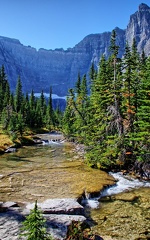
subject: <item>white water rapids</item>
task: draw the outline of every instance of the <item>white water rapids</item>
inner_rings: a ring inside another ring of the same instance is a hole
[[[89,198],[85,200],[84,199],[84,204],[86,204],[91,208],[98,208],[99,206],[100,198],[102,197],[114,195],[123,192],[128,191],[142,187],[150,187],[150,182],[149,182],[142,180],[140,182],[140,180],[125,176],[121,173],[117,172],[119,173],[110,173],[110,175],[111,175],[117,180],[116,184],[112,186],[107,188],[101,192],[99,197],[97,198]]]

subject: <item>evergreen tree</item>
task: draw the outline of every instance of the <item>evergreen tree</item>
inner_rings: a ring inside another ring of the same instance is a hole
[[[113,106],[110,106],[110,112],[113,114],[114,122],[115,120],[116,130],[120,137],[123,133],[123,125],[121,111],[120,106],[121,100],[121,96],[120,92],[122,88],[122,80],[120,76],[120,63],[121,59],[118,58],[118,54],[119,46],[116,45],[116,34],[115,30],[113,30],[111,35],[111,39],[110,48],[112,54],[110,59],[112,59],[113,71],[113,88],[114,102]]]
[[[72,96],[72,108],[73,106],[75,116],[76,116],[74,120],[74,126],[76,134],[76,137],[78,137],[78,140],[82,142],[85,137],[86,134],[84,133],[87,131],[85,131],[87,123],[87,119],[88,119],[87,115],[88,111],[88,97],[87,82],[86,75],[84,75],[81,82],[76,95],[76,98],[74,93],[71,89],[70,92]],[[78,80],[77,82],[79,82]]]
[[[137,118],[139,99],[138,89],[140,88],[140,62],[139,55],[137,52],[136,43],[134,39],[133,42],[131,49],[130,48],[127,42],[126,44],[125,53],[123,61],[124,66],[123,71],[123,103],[122,103],[124,111],[123,116],[124,114],[124,145],[123,143],[124,149],[124,153],[122,156],[125,162],[128,162],[128,164],[135,161],[136,157],[136,153],[135,151],[136,147],[136,143],[135,136],[136,135],[138,130],[136,127],[135,123],[137,120]]]
[[[58,104],[55,111],[54,112],[54,126],[59,129],[63,128],[62,127],[62,118],[63,116],[61,111],[60,108],[59,104]]]
[[[42,113],[43,110],[41,104],[41,99],[40,98],[38,99],[37,100],[35,112],[35,116],[34,120],[35,118],[34,127],[36,126],[38,128],[43,127],[44,123],[44,115]]]
[[[6,99],[6,92],[8,97],[9,99],[9,95],[10,94],[9,89],[9,85],[7,79],[7,77],[5,71],[4,65],[3,64],[0,70],[0,112],[2,112],[5,104],[6,107],[8,103],[7,100],[10,100],[8,99]],[[8,91],[9,93],[8,95]]]
[[[30,116],[31,118],[30,114],[30,110],[29,97],[27,92],[26,95],[23,99],[22,109],[22,113],[25,124],[28,126],[30,125]]]
[[[70,88],[69,93],[70,95],[67,97],[66,108],[64,113],[62,122],[63,126],[63,131],[66,136],[72,138],[74,138],[75,130],[74,124],[76,119],[76,117],[74,107],[74,103],[75,99],[74,101],[75,96],[73,90],[71,89]]]
[[[136,132],[134,134],[135,148],[137,156],[137,159],[140,161],[148,161],[150,156],[150,138],[149,134],[150,130],[150,59],[149,57],[146,61],[145,70],[147,71],[144,71],[145,73],[141,75],[143,76],[140,82],[140,86],[138,90],[138,97],[139,95],[138,104],[138,108],[136,121],[134,123]]]
[[[10,87],[8,81],[6,84],[6,87],[4,95],[3,103],[3,107],[5,107],[10,104]]]
[[[43,90],[42,90],[39,100],[41,112],[42,116],[45,116],[46,112],[46,103],[44,94]]]
[[[95,68],[94,63],[91,64],[93,65],[91,65],[89,74],[90,80],[90,86],[92,82],[93,82],[97,75],[97,72]]]
[[[34,92],[32,89],[29,101],[30,111],[30,120],[29,127],[33,128],[34,126],[35,128],[36,122],[36,99],[34,93]]]
[[[106,61],[105,56],[102,56],[99,66],[99,71],[97,75],[97,76],[93,82],[91,90],[92,90],[90,98],[90,110],[89,108],[90,115],[89,119],[90,118],[88,126],[87,141],[87,146],[88,146],[86,155],[89,163],[92,165],[101,166],[107,165],[109,161],[110,161],[109,156],[106,156],[107,148],[107,140],[110,130],[109,128],[110,124],[111,117],[107,114],[108,112],[108,108],[113,105],[112,80],[111,82],[112,75],[113,76],[110,72],[110,69],[112,73],[112,66],[109,61]],[[111,151],[108,151],[108,155],[111,155]]]
[[[50,131],[51,129],[55,124],[54,117],[54,113],[52,103],[52,87],[50,87],[50,91],[48,103],[46,111],[46,126],[47,126]]]
[[[0,70],[0,83],[2,86],[3,91],[5,92],[6,88],[7,81],[7,77],[5,72],[5,68],[3,64]]]
[[[81,90],[81,80],[80,73],[78,73],[78,77],[77,81],[75,85],[75,92],[78,94],[80,94]]]
[[[17,115],[17,119],[16,128],[17,131],[22,137],[23,133],[23,132],[25,128],[25,124],[23,116],[21,112],[21,110]]]
[[[52,240],[52,238],[46,231],[46,226],[45,224],[46,220],[42,215],[41,211],[39,210],[37,205],[37,201],[36,200],[34,208],[26,218],[27,219],[23,222],[23,226],[22,230],[26,232],[20,235],[22,236],[26,236],[27,238],[27,240]]]
[[[19,75],[16,88],[15,97],[15,109],[17,113],[20,111],[21,111],[22,102],[23,98],[22,85],[21,80]]]

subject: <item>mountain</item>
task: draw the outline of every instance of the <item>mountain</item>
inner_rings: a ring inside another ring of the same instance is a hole
[[[74,47],[66,50],[61,49],[47,50],[42,48],[37,51],[36,49],[30,46],[25,46],[18,40],[5,37],[0,37],[0,66],[3,64],[5,68],[12,91],[16,88],[16,84],[19,74],[21,78],[24,92],[31,92],[31,88],[36,92],[41,92],[42,88],[47,94],[51,85],[54,93],[60,96],[66,95],[69,88],[73,87],[77,79],[78,71],[82,77],[82,75],[89,72],[92,61],[97,66],[100,58],[102,54],[109,55],[109,50],[111,31],[98,34],[91,34],[87,36]],[[136,38],[137,46],[139,52],[145,51],[146,55],[150,55],[150,7],[143,3],[138,6],[139,7],[138,11],[131,15],[126,29],[115,28],[117,35],[117,43],[120,47],[119,53],[120,57],[123,55],[126,41],[131,45],[134,37]]]

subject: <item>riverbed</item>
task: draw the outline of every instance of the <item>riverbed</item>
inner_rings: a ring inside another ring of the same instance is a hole
[[[90,214],[92,220],[91,224],[94,220],[93,229],[95,231],[100,232],[104,239],[125,240],[129,240],[150,239],[150,182],[143,181],[129,177],[128,176],[124,177],[121,173],[112,174],[118,181],[115,185],[111,187],[106,189],[102,192],[99,200],[99,204],[97,209],[91,209]]]
[[[48,138],[42,144],[20,148],[17,152],[6,154],[0,156],[0,201],[15,201],[34,202],[35,200],[42,201],[51,198],[78,198],[84,195],[88,196],[90,192],[97,194],[106,186],[114,184],[114,178],[106,173],[89,167],[84,163],[83,159],[78,156],[74,150],[74,146],[70,143],[64,143],[51,141],[51,135],[47,135],[43,138]]]
[[[52,141],[50,135],[49,138],[41,144],[34,146],[20,148],[17,152],[6,154],[0,156],[0,201],[31,202],[37,201],[41,202],[47,199],[58,198],[80,198],[85,197],[89,206],[87,215],[93,230],[103,237],[104,240],[129,240],[150,239],[150,187],[144,182],[138,180],[138,185],[136,179],[130,179],[130,187],[125,178],[119,175],[117,184],[111,188],[109,187],[115,183],[114,178],[118,178],[115,174],[109,175],[105,172],[90,168],[84,163],[84,159],[77,155],[73,145],[71,143]],[[97,198],[90,198],[90,196],[97,196]],[[104,187],[106,191],[102,191]]]

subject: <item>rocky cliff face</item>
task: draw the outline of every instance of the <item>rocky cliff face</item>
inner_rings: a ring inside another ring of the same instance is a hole
[[[130,20],[126,30],[126,39],[131,46],[132,42],[132,41],[134,37],[135,37],[137,44],[138,51],[141,52],[142,52],[143,49],[148,56],[150,53],[150,7],[148,7],[145,3],[144,5],[143,3],[139,5],[139,10],[134,14],[130,16]]]
[[[100,34],[92,34],[87,36],[73,48],[68,48],[67,50],[59,49],[51,50],[39,49],[38,51],[34,48],[22,45],[18,40],[4,37],[0,37],[0,67],[3,63],[12,89],[14,91],[18,77],[20,75],[23,85],[23,90],[26,92],[30,92],[32,88],[36,92],[41,92],[42,88],[47,94],[51,85],[53,88],[53,93],[60,95],[66,95],[69,88],[73,87],[77,79],[78,72],[82,75],[89,72],[92,61],[97,66],[101,55],[104,54],[107,56],[109,55],[109,49],[111,32],[105,32]],[[116,27],[117,39],[118,44],[120,47],[119,55],[122,56],[124,52],[125,43],[127,40],[131,46],[134,37],[136,38],[138,50],[140,53],[144,49],[146,54],[150,55],[150,8],[145,4],[141,4],[137,12],[131,15],[129,23],[125,31]]]

